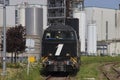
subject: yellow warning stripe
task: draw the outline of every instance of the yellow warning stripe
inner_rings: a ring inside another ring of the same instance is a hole
[[[44,61],[48,60],[48,57],[43,57],[41,58],[42,62],[46,62]]]
[[[71,61],[72,60],[74,64],[77,63],[77,58],[73,57],[71,57]]]

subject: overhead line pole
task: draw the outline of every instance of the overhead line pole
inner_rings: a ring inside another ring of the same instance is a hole
[[[1,74],[1,75],[5,76],[6,74],[6,7],[7,3],[6,5],[6,0],[3,0],[3,50],[2,55],[3,65],[2,69],[3,67],[3,70]]]
[[[3,28],[4,26],[3,31],[3,36],[4,34],[3,39],[3,75],[7,74],[6,73],[6,9],[5,0],[4,0],[3,9]]]

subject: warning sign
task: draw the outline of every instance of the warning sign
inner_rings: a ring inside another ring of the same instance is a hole
[[[36,58],[35,60],[35,56],[30,56],[28,59],[29,62],[35,62]]]

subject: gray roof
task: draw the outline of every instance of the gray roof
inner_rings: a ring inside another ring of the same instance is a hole
[[[75,30],[71,27],[67,25],[59,24],[55,24],[50,26],[44,31],[73,31]]]

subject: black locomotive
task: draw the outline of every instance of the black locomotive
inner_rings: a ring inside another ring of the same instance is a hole
[[[57,25],[52,25],[45,30],[44,33],[42,40],[42,59],[41,57],[43,67],[46,71],[53,72],[59,72],[57,71],[64,72],[71,72],[75,71],[79,69],[80,61],[80,43],[77,35],[75,30],[71,27],[67,25],[59,24],[55,24]]]

